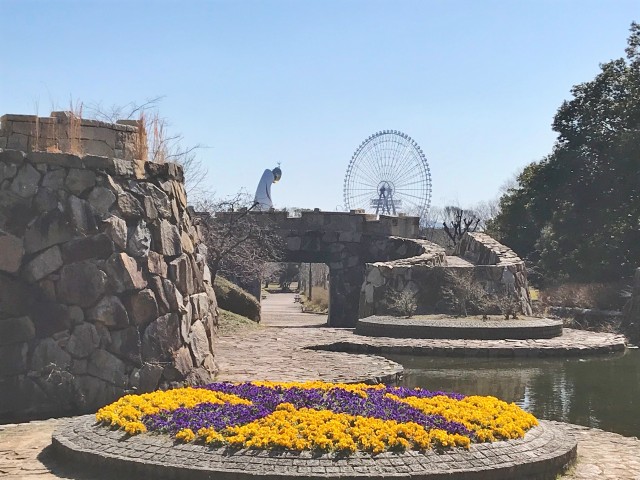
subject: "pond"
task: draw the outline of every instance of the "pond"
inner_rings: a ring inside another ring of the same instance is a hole
[[[628,436],[640,436],[640,349],[629,349],[626,353],[602,357],[559,359],[436,358],[418,357],[403,355],[385,355],[386,357],[403,365],[406,371],[400,385],[438,390],[453,391],[469,395],[475,394],[495,396],[509,402],[513,402],[542,419],[554,420],[594,427]]]

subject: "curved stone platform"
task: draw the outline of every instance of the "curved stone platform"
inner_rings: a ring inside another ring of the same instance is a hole
[[[89,415],[66,420],[60,423],[54,432],[52,445],[56,454],[74,462],[115,469],[123,474],[133,476],[196,480],[201,479],[244,480],[264,478],[281,480],[342,477],[368,479],[379,479],[393,477],[427,480],[438,479],[553,479],[576,459],[577,441],[562,428],[550,422],[543,421],[519,440],[472,445],[469,450],[458,448],[442,452],[430,451],[422,452],[383,453],[376,456],[360,453],[349,456],[319,455],[308,452],[269,452],[254,450],[213,449],[204,445],[175,443],[168,436],[145,434],[131,437],[95,424],[95,416]]]
[[[418,316],[411,318],[402,318],[387,316],[372,316],[358,320],[355,333],[359,335],[377,337],[432,339],[464,339],[487,340],[512,339],[545,339],[562,336],[563,321],[539,318],[530,318],[509,320],[499,319],[493,319],[485,320],[469,318],[440,318],[436,316]]]
[[[626,338],[622,335],[600,332],[593,332],[564,328],[562,336],[549,339],[513,339],[491,340],[441,339],[422,339],[375,337],[367,337],[351,333],[335,334],[332,341],[317,342],[306,348],[334,352],[343,352],[367,354],[402,354],[424,356],[482,357],[579,357],[624,352],[626,348]]]

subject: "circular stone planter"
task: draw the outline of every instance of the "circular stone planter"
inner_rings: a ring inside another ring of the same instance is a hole
[[[212,478],[226,480],[273,479],[284,480],[320,478],[334,478],[381,479],[391,477],[405,477],[414,480],[449,479],[553,479],[576,459],[577,442],[563,428],[551,422],[541,421],[539,426],[528,431],[523,439],[472,445],[469,450],[458,448],[440,452],[429,450],[425,452],[410,451],[398,453],[387,452],[377,455],[358,453],[349,456],[323,455],[307,452],[215,449],[204,445],[177,443],[168,436],[145,434],[130,437],[120,431],[96,425],[94,415],[88,415],[63,421],[55,431],[52,438],[54,451],[57,456],[72,462],[115,469],[128,477],[168,478],[195,480]]]
[[[513,339],[545,339],[562,336],[563,322],[558,320],[532,318],[512,320],[485,320],[471,319],[422,317],[404,318],[385,316],[372,316],[363,319],[359,319],[354,332],[359,335],[379,337],[432,339],[463,339],[486,340]]]

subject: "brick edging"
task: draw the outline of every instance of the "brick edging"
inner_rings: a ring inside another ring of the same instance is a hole
[[[540,425],[529,431],[523,439],[487,444],[475,444],[468,450],[458,448],[442,452],[430,450],[423,452],[384,453],[376,456],[361,453],[341,458],[329,455],[316,455],[309,452],[273,452],[250,450],[213,449],[203,445],[174,443],[168,436],[146,434],[128,438],[122,432],[95,425],[94,416],[90,415],[64,421],[56,429],[52,438],[53,449],[56,456],[65,460],[114,469],[126,475],[195,480],[215,478],[225,480],[273,479],[284,480],[343,477],[369,479],[380,479],[392,476],[416,480],[453,479],[471,480],[520,478],[533,479],[553,479],[576,459],[577,441],[566,430],[551,422],[541,421]]]

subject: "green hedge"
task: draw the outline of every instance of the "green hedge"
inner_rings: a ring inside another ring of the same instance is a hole
[[[214,282],[214,289],[219,307],[221,308],[248,318],[256,322],[260,322],[260,316],[261,308],[259,302],[251,295],[243,289],[224,278],[217,276]]]

